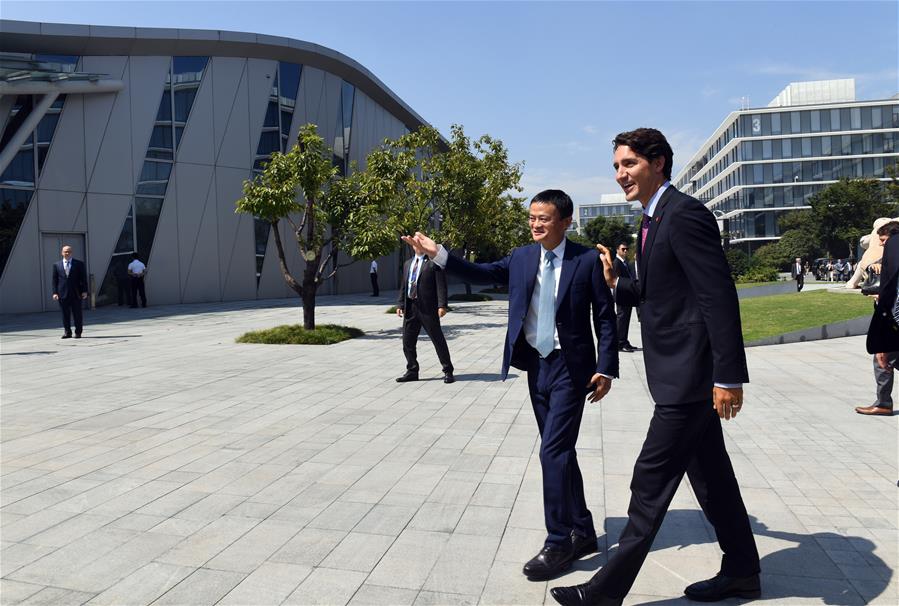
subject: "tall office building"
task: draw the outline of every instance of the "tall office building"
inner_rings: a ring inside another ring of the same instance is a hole
[[[767,107],[735,111],[729,115],[672,180],[677,188],[703,201],[726,225],[732,243],[749,251],[779,238],[777,219],[784,213],[809,207],[809,197],[842,178],[869,178],[889,180],[885,169],[899,160],[899,98],[857,102],[854,79],[791,83]]]
[[[51,24],[2,20],[0,24],[0,313],[57,309],[50,296],[49,271],[65,242],[86,262],[98,304],[117,303],[119,286],[127,281],[125,267],[135,251],[148,264],[147,290],[152,304],[295,297],[282,278],[269,223],[234,213],[244,180],[250,178],[274,152],[292,148],[301,125],[313,122],[333,152],[333,163],[343,171],[353,160],[363,166],[368,152],[387,138],[398,138],[426,122],[361,64],[331,49],[304,41],[238,32]],[[369,260],[342,268],[339,286],[329,281],[321,294],[368,291]],[[398,278],[390,270],[397,263],[382,258],[382,288],[396,287]],[[303,263],[295,247],[286,247],[288,266],[299,276]],[[282,240],[292,241],[288,226],[282,225]]]
[[[636,216],[639,212],[640,206],[638,202],[633,203],[626,201],[624,193],[618,194],[603,194],[598,203],[578,204],[577,209],[578,228],[581,234],[588,221],[600,216],[608,218],[620,218],[630,225],[634,225]]]

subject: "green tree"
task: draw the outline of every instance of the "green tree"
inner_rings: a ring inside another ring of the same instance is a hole
[[[622,242],[627,243],[629,248],[633,242],[633,237],[634,227],[627,224],[621,217],[606,217],[598,216],[587,222],[584,227],[584,231],[587,238],[594,244],[602,244],[613,250]]]
[[[752,256],[750,265],[750,269],[756,269],[762,267],[771,268],[777,270],[782,270],[789,266],[791,259],[777,241],[762,245],[758,248]]]
[[[731,270],[731,277],[735,280],[740,276],[746,273],[750,266],[750,258],[748,254],[741,249],[731,248],[726,251],[725,254],[727,261]]]
[[[324,281],[334,276],[342,265],[337,262],[341,250],[356,258],[370,258],[389,253],[395,244],[393,234],[380,218],[385,215],[384,198],[377,189],[377,181],[355,170],[346,178],[341,177],[332,163],[332,151],[318,134],[315,124],[306,124],[300,128],[297,144],[286,153],[275,152],[261,174],[243,184],[243,197],[236,202],[236,212],[253,215],[271,224],[281,271],[287,285],[299,295],[302,301],[304,329],[315,329],[315,304],[317,291]],[[301,278],[297,279],[289,268],[279,227],[282,221],[289,225],[304,264]]]
[[[874,179],[842,179],[812,196],[809,201],[816,235],[821,247],[834,257],[847,257],[854,251],[859,239],[863,235],[870,233],[873,222],[879,217],[894,216],[899,212],[899,206],[888,185]]]

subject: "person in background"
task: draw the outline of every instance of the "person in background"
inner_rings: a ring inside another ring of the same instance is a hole
[[[378,271],[378,264],[376,260],[372,260],[370,266],[370,278],[372,290],[371,296],[375,297],[379,296]]]
[[[801,258],[797,257],[794,262],[791,269],[791,277],[796,281],[797,285],[797,292],[801,291],[804,285],[804,279],[805,271],[801,262]]]
[[[140,261],[138,253],[134,252],[132,255],[132,260],[129,264],[127,270],[130,277],[131,285],[131,296],[130,307],[136,308],[139,294],[141,301],[141,306],[145,308],[147,305],[144,280],[147,269],[145,264]]]

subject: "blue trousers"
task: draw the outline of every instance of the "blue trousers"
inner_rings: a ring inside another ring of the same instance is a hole
[[[577,460],[576,445],[586,397],[586,386],[575,386],[572,382],[560,350],[556,350],[549,356],[543,359],[534,351],[527,373],[531,401],[541,438],[540,457],[542,471],[544,512],[547,533],[546,546],[561,546],[570,544],[572,531],[578,535],[596,537],[592,516],[586,505],[582,476]]]

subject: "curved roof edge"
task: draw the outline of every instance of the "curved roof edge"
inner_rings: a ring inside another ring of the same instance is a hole
[[[8,52],[89,56],[121,55],[187,55],[249,57],[299,63],[324,70],[339,76],[362,91],[386,109],[413,131],[428,123],[378,78],[358,62],[332,49],[312,43],[283,37],[232,31],[106,26],[46,23],[0,19],[0,50]]]

